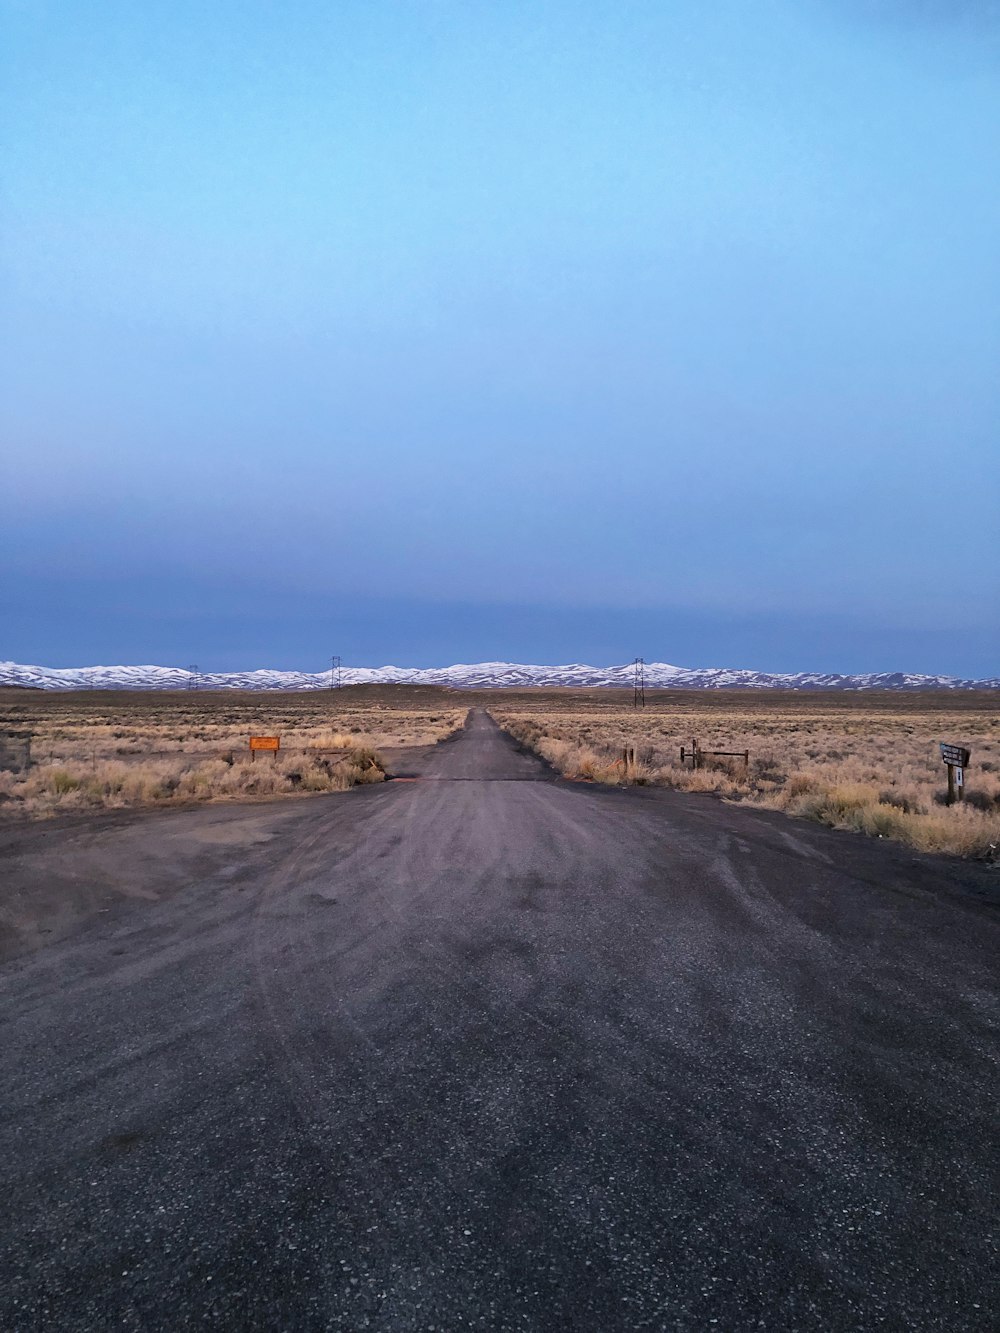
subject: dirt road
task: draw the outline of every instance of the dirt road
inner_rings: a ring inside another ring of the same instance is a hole
[[[177,1328],[578,1329],[988,1329],[998,1308],[996,1226],[999,897],[991,871],[918,857],[899,848],[675,793],[597,789],[559,782],[476,712],[465,731],[426,758],[420,779],[285,805],[122,817],[6,834],[8,960],[0,970],[4,1113],[0,1137],[0,1328]]]

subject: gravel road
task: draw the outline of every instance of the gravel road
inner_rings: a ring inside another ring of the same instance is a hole
[[[424,757],[414,780],[287,804],[123,817],[5,835],[14,945],[0,972],[4,1111],[0,1133],[0,1327],[7,1329],[629,1329],[993,1329],[1000,1296],[996,1262],[999,896],[996,873],[698,797],[659,791],[601,789],[559,781],[476,711],[461,734]],[[52,905],[54,935],[47,930],[31,902]]]

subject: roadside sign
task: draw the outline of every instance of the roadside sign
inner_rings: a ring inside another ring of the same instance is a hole
[[[280,738],[276,736],[250,735],[249,740],[249,746],[252,759],[256,758],[256,752],[260,751],[273,753],[276,759],[280,746]]]
[[[966,767],[970,761],[970,750],[955,744],[940,743],[940,749],[942,760],[947,764]]]
[[[956,799],[960,802],[964,799],[964,768],[970,763],[970,749],[951,743],[940,743],[940,749],[942,760],[946,764],[948,772],[948,788],[946,800],[947,805],[952,805]]]

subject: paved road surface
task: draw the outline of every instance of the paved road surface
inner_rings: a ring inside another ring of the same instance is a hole
[[[426,763],[424,779],[275,807],[154,815],[135,827],[203,837],[198,879],[158,900],[104,913],[0,971],[5,1114],[0,1139],[0,1328],[535,1329],[984,1329],[995,1326],[999,1292],[996,1267],[997,909],[986,872],[916,857],[895,847],[674,793],[596,789],[558,782],[478,713]]]

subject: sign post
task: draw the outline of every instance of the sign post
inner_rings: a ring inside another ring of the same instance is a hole
[[[280,745],[280,736],[265,736],[249,735],[249,747],[252,761],[255,761],[257,751],[271,752],[276,760]]]
[[[970,749],[958,745],[947,743],[940,743],[941,758],[948,768],[948,787],[946,803],[949,807],[957,800],[962,801],[964,797],[964,769],[970,764]]]

